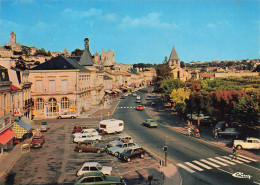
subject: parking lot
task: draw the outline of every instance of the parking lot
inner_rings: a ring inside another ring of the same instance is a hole
[[[71,184],[75,181],[77,172],[84,162],[98,162],[105,166],[111,166],[113,169],[111,175],[122,176],[126,183],[127,184],[148,184],[148,175],[153,176],[153,184],[162,184],[162,177],[158,165],[158,161],[152,155],[147,152],[145,155],[144,159],[136,158],[127,163],[114,156],[110,155],[105,152],[99,154],[95,153],[81,153],[74,151],[76,143],[73,143],[72,131],[75,124],[87,124],[82,122],[72,121],[63,119],[65,120],[47,121],[50,126],[50,130],[44,134],[46,141],[42,148],[36,149],[31,149],[31,152],[22,155],[6,178],[4,183],[17,184],[55,184],[59,183],[64,184]],[[102,143],[108,144],[107,143],[117,138],[121,134],[110,134],[102,136]],[[87,121],[88,125],[98,128],[99,121]],[[36,129],[39,125],[35,125]]]

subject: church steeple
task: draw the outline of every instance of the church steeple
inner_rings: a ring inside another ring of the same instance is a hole
[[[172,68],[176,67],[180,67],[180,61],[177,53],[174,46],[173,47],[168,63],[169,61],[169,66]]]

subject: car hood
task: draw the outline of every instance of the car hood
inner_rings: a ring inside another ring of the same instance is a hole
[[[107,166],[103,166],[102,170],[100,171],[104,174],[111,174],[112,168],[112,167]]]
[[[110,142],[109,143],[110,146],[114,146],[120,142],[119,140],[115,140]]]

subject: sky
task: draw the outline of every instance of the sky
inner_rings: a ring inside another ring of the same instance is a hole
[[[133,64],[136,63],[154,63],[158,64],[163,62],[165,56],[169,57],[174,46],[181,61],[188,63],[194,61],[231,60],[256,59],[260,57],[260,0],[69,0],[0,0],[0,47],[9,42],[12,30],[16,33],[16,41],[22,45],[34,46],[40,49],[44,47],[46,51],[63,51],[66,47],[69,52],[73,52],[76,48],[84,49],[84,38],[90,38],[90,50],[93,56],[97,51],[100,55],[102,48],[106,51],[110,49],[115,51],[115,59],[117,63]]]

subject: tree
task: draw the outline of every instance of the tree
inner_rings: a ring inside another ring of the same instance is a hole
[[[27,56],[29,56],[31,53],[31,48],[27,46],[23,45],[21,46],[22,48],[22,53]]]
[[[167,64],[160,64],[158,65],[157,65],[155,69],[156,69],[156,76],[154,80],[155,88],[153,89],[157,92],[161,92],[160,85],[161,87],[161,82],[162,80],[172,76],[171,69]]]
[[[185,67],[185,64],[182,60],[180,63],[180,67],[183,68]]]
[[[166,55],[163,61],[163,65],[164,64],[168,65],[168,61],[169,63],[168,58]]]
[[[161,82],[160,87],[159,87],[162,93],[164,93],[166,100],[169,101],[170,99],[170,94],[172,93],[173,89],[176,89],[184,87],[184,83],[178,79],[174,79],[173,77],[168,77],[164,79]]]
[[[180,113],[184,113],[185,111],[186,104],[186,100],[189,99],[190,94],[190,90],[188,89],[183,88],[179,88],[177,89],[173,89],[171,94],[170,95],[170,99],[172,103],[173,101],[175,111]]]
[[[232,116],[232,120],[235,121],[241,122],[243,124],[251,126],[258,126],[259,124],[259,105],[257,100],[258,99],[247,96],[243,96],[243,97],[239,99],[238,103],[233,105]]]
[[[83,54],[84,50],[78,49],[79,48],[75,49],[76,50],[72,51],[71,55],[74,56],[81,56]]]

